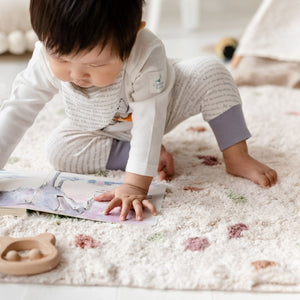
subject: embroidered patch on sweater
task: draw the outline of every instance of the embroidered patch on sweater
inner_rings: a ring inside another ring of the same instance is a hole
[[[149,74],[149,83],[150,93],[154,94],[159,93],[164,89],[165,84],[162,73],[158,72],[153,72]]]

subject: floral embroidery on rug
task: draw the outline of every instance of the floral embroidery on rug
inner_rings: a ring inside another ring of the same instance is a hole
[[[204,188],[200,188],[192,186],[184,186],[183,190],[184,189],[186,191],[200,191],[204,190]]]
[[[248,230],[248,228],[245,224],[239,223],[234,225],[230,225],[227,227],[228,231],[229,239],[234,238],[240,238],[241,236],[242,231],[244,230]]]
[[[153,234],[148,236],[147,239],[149,241],[153,242],[157,241],[161,241],[161,242],[166,240],[167,238],[166,234],[163,232],[157,232]]]
[[[202,163],[203,164],[210,166],[212,166],[217,165],[222,163],[220,162],[219,162],[218,158],[214,156],[209,155],[205,155],[205,156],[200,155],[196,157],[198,157],[198,158],[203,160]]]
[[[255,271],[259,271],[260,269],[264,269],[274,266],[279,265],[276,262],[264,260],[257,260],[259,261],[255,261],[250,264],[257,270]]]
[[[96,248],[98,246],[98,242],[93,239],[93,238],[87,235],[79,234],[75,236],[74,243],[76,247],[79,247],[83,249],[90,248]]]
[[[300,112],[294,111],[289,111],[285,113],[287,114],[286,115],[296,116],[300,116]]]
[[[184,251],[190,250],[193,251],[204,251],[208,246],[209,248],[210,244],[206,237],[195,237],[193,238],[189,238],[184,242],[185,247]]]
[[[237,204],[240,203],[245,203],[247,202],[247,198],[231,190],[230,190],[226,192],[227,197],[233,201],[233,202]]]
[[[206,131],[207,130],[204,126],[200,126],[196,127],[192,126],[188,128],[187,131],[202,132]]]

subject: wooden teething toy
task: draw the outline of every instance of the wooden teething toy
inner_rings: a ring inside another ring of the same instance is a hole
[[[35,237],[27,238],[0,237],[0,272],[5,274],[14,275],[31,275],[46,272],[56,267],[60,260],[58,252],[55,246],[55,236],[49,233],[44,233]],[[27,255],[22,255],[22,252],[27,252]]]

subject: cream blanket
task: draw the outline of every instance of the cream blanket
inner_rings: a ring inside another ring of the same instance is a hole
[[[300,0],[264,0],[257,12],[248,26],[240,42],[235,55],[241,58],[239,64],[232,71],[232,73],[237,85],[263,85],[267,84],[278,85],[294,88],[300,88],[300,42],[299,38],[300,34]]]
[[[239,44],[236,54],[240,56],[246,56],[265,57],[287,61],[300,61],[300,0],[264,0],[257,12],[248,26]]]

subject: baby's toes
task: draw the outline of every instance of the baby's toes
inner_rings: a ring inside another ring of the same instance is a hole
[[[267,176],[270,182],[270,186],[271,186],[275,184],[276,184],[277,180],[277,174],[275,170],[271,169],[266,172],[266,176]]]
[[[272,185],[270,180],[268,176],[264,173],[262,175],[261,173],[258,177],[256,182],[255,183],[259,184],[261,187],[266,188],[270,187]]]

